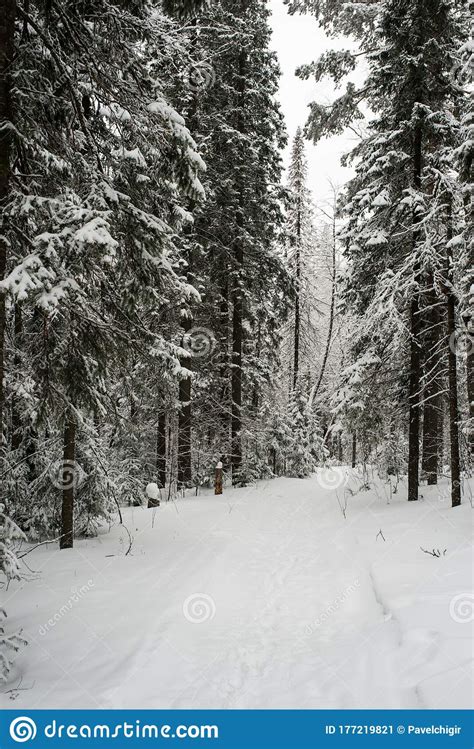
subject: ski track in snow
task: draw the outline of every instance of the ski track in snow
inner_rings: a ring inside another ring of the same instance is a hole
[[[125,556],[127,544],[124,530],[114,526],[110,534],[78,542],[74,550],[58,552],[48,546],[37,549],[29,557],[30,568],[39,571],[35,580],[10,587],[5,604],[10,613],[10,628],[20,625],[31,644],[17,656],[11,679],[1,695],[3,707],[50,708],[406,708],[471,706],[469,623],[453,621],[449,614],[450,599],[460,592],[472,590],[469,504],[450,512],[447,498],[424,489],[426,496],[416,507],[407,504],[401,488],[388,505],[383,490],[352,494],[347,488],[322,489],[316,476],[306,480],[278,479],[240,490],[227,489],[223,497],[191,497],[161,506],[157,511],[135,508],[124,511],[125,522],[134,539],[131,555]],[[423,553],[419,548],[448,547],[447,556],[437,559]],[[350,471],[350,488],[355,492],[362,480]],[[344,493],[349,502],[344,520],[339,503]],[[11,692],[22,676],[25,691]],[[386,540],[376,537],[381,528]]]

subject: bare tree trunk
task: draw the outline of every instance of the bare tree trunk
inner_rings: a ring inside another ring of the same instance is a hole
[[[17,301],[14,308],[14,349],[15,347],[14,362],[15,368],[18,372],[21,366],[21,358],[20,354],[22,334],[22,316],[21,303]],[[13,451],[17,450],[20,446],[22,442],[21,419],[16,396],[12,396],[11,417],[11,447]]]
[[[71,410],[67,415],[64,431],[62,478],[62,497],[60,549],[73,548],[74,530],[74,522],[73,518],[74,514],[75,476],[76,422]]]
[[[233,299],[232,342],[232,358],[231,381],[232,405],[231,428],[231,459],[233,483],[236,478],[242,462],[242,450],[241,435],[242,423],[241,419],[242,397],[242,352],[243,330],[243,311],[241,281],[239,273],[234,280]],[[243,264],[243,251],[238,247],[236,254],[237,265],[239,272]]]
[[[448,360],[449,417],[450,439],[451,496],[452,507],[460,506],[461,502],[459,433],[459,416],[457,376],[457,361],[455,341],[456,323],[456,300],[454,290],[454,280],[453,257],[449,241],[452,237],[452,230],[451,211],[449,211],[447,237],[447,266],[446,270],[447,284],[447,326]]]
[[[415,287],[410,306],[410,350],[409,401],[409,427],[408,472],[408,501],[418,501],[419,479],[420,435],[420,398],[421,376],[421,358],[420,335],[421,331],[419,301],[419,291],[416,287],[420,285],[420,270],[415,268]],[[415,128],[414,139],[414,188],[419,191],[421,185],[422,159],[422,128],[420,124]],[[414,225],[413,232],[413,249],[415,252],[419,234],[419,217],[414,214],[413,221]]]
[[[301,207],[298,205],[297,222],[297,232],[295,256],[295,278],[296,294],[294,314],[294,346],[293,369],[293,390],[296,390],[298,381],[299,367],[300,343],[300,309],[301,277],[301,249],[300,245],[301,235]]]
[[[191,440],[191,377],[189,376],[179,381],[179,396],[180,406],[178,422],[178,486],[185,486],[191,483],[192,479]],[[181,357],[181,366],[187,369],[191,368],[191,356]],[[191,329],[191,319],[186,317],[183,322],[183,329],[185,333]]]
[[[352,463],[352,468],[356,468],[357,450],[357,436],[355,431],[352,436],[352,458],[351,465]]]
[[[162,489],[166,483],[166,431],[167,433],[166,424],[166,414],[164,410],[161,410],[158,415],[157,436],[157,463],[158,483]]]
[[[466,295],[468,298],[468,307],[463,317],[465,327],[466,343],[466,381],[468,404],[469,414],[469,418],[467,438],[470,460],[474,461],[474,301],[472,301],[472,293],[470,290],[474,283],[474,271],[468,271],[467,278],[468,289]]]
[[[433,289],[433,279],[432,276],[429,280],[429,290],[426,297],[428,307],[424,321],[426,332],[424,339],[425,351],[425,369],[424,376],[425,382],[423,396],[423,436],[422,471],[426,476],[428,485],[433,485],[437,484],[439,451],[441,438],[440,431],[440,418],[441,398],[439,334],[440,318],[437,296]]]
[[[15,47],[14,40],[16,9],[16,0],[3,0],[0,15],[0,122],[7,123],[12,121],[11,87],[11,65],[13,60]],[[2,128],[0,132],[0,209],[1,213],[0,222],[0,281],[5,278],[8,248],[7,231],[5,216],[5,209],[9,198],[11,171],[11,149],[12,145],[11,130],[8,126]],[[0,297],[0,452],[4,447],[4,416],[5,396],[4,389],[5,367],[5,345],[6,305],[5,294],[1,292]]]
[[[223,471],[222,462],[219,462],[216,467],[215,471],[214,492],[215,495],[221,495],[223,490]]]
[[[342,433],[338,432],[337,439],[338,460],[339,464],[342,464],[343,460],[343,450],[341,434]]]
[[[238,483],[238,475],[242,462],[242,356],[243,334],[243,311],[242,274],[244,266],[244,251],[242,243],[242,231],[244,224],[244,193],[241,185],[239,185],[239,203],[236,219],[238,230],[234,248],[234,270],[231,294],[232,304],[232,352],[231,385],[232,406],[231,413],[231,459],[233,484]],[[238,117],[237,128],[240,133],[245,133],[246,129],[244,117],[245,99],[245,88],[247,60],[247,50],[241,50],[238,62]],[[247,0],[242,0],[241,5],[242,13],[246,10]]]
[[[327,364],[331,347],[335,313],[336,283],[336,224],[335,211],[336,207],[334,205],[334,210],[332,228],[332,266],[331,279],[332,283],[329,316],[328,330],[325,349],[319,377],[310,394],[308,401],[308,407],[310,408],[320,389]]]

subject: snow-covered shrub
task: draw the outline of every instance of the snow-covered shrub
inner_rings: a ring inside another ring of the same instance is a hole
[[[18,540],[26,540],[25,535],[6,513],[4,505],[0,503],[0,575],[3,579],[2,584],[7,587],[10,581],[20,579],[19,561],[13,549],[13,541]],[[4,609],[0,608],[0,680],[6,680],[11,667],[11,655],[19,650],[20,646],[26,644],[20,633],[7,634],[4,622],[7,616]]]

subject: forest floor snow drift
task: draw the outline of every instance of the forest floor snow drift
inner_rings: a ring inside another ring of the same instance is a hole
[[[30,579],[11,584],[5,596],[9,631],[21,627],[30,644],[21,650],[0,698],[3,707],[32,708],[464,708],[472,707],[472,531],[469,495],[460,508],[450,509],[449,486],[423,487],[418,503],[407,503],[404,483],[395,494],[387,483],[371,478],[372,489],[361,491],[362,475],[349,469],[335,468],[331,477],[324,469],[310,479],[280,478],[242,489],[226,489],[223,496],[190,496],[154,509],[129,508],[124,511],[124,523],[134,540],[130,552],[127,532],[119,525],[93,539],[78,540],[70,551],[42,545],[26,557]]]

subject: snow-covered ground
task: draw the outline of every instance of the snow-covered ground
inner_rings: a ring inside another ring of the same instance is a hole
[[[153,510],[133,508],[124,511],[124,522],[134,539],[130,553],[127,533],[119,525],[95,539],[78,541],[73,550],[59,552],[51,546],[39,547],[25,558],[35,579],[10,586],[5,596],[9,630],[21,625],[30,644],[17,657],[10,682],[1,689],[1,706],[20,708],[463,708],[472,707],[472,532],[469,490],[461,508],[449,508],[448,486],[423,488],[420,502],[407,504],[403,485],[390,497],[390,486],[377,481],[375,489],[359,492],[361,475],[343,468],[302,480],[282,478],[242,490],[227,489],[222,497],[189,497]],[[440,550],[440,558],[423,552],[420,548]]]

